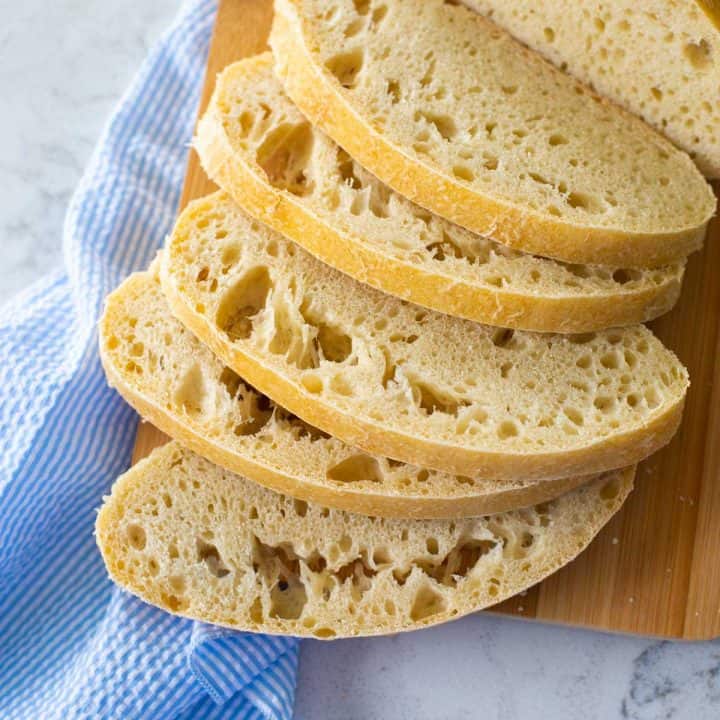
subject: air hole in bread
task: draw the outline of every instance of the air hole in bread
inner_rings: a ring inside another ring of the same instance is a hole
[[[356,35],[364,28],[365,22],[364,18],[360,17],[358,18],[354,18],[345,28],[343,32],[344,37],[348,39],[353,37]]]
[[[381,4],[374,8],[372,14],[372,22],[377,25],[381,23],[385,18],[387,14],[388,10],[387,5]]]
[[[616,282],[623,285],[636,279],[637,274],[629,270],[623,269],[616,269],[612,275],[612,279]]]
[[[253,318],[264,308],[272,286],[268,270],[264,265],[249,269],[232,287],[227,290],[222,299],[217,310],[216,321],[219,328],[232,340],[246,339],[251,335],[253,327]]]
[[[596,213],[602,211],[602,204],[594,197],[584,193],[576,192],[571,192],[566,196],[566,201],[569,206],[575,209],[580,209],[588,212],[589,213]]]
[[[608,352],[602,355],[600,359],[600,362],[603,367],[607,369],[617,369],[619,366],[619,360],[618,356],[616,352],[612,351],[613,352]]]
[[[302,197],[311,193],[314,185],[306,175],[314,140],[313,131],[309,123],[303,122],[298,124],[283,123],[270,131],[256,152],[256,160],[273,186],[286,190],[295,195]]]
[[[322,378],[314,374],[307,374],[302,376],[301,383],[308,392],[312,394],[320,394],[323,390],[323,383]]]
[[[425,111],[418,111],[416,114],[417,120],[422,119],[434,128],[440,136],[445,140],[450,140],[456,136],[457,132],[457,127],[455,121],[450,116],[432,113]]]
[[[212,575],[220,579],[230,574],[230,570],[225,564],[222,559],[218,549],[214,544],[207,542],[202,537],[196,537],[196,544],[197,560],[204,563]]]
[[[329,361],[339,363],[345,361],[350,355],[352,351],[352,338],[337,328],[324,323],[320,323],[316,325],[318,330],[317,339],[320,350],[324,358]]]
[[[241,248],[239,244],[230,242],[222,247],[220,259],[223,266],[222,270],[223,274],[227,274],[233,265],[235,265],[241,256]]]
[[[418,590],[410,610],[410,616],[412,620],[416,622],[443,612],[447,605],[446,601],[440,593],[429,585],[422,585]]]
[[[178,595],[182,596],[184,594],[186,586],[184,576],[174,575],[169,577],[168,578],[168,583],[173,591]]]
[[[475,178],[474,172],[469,168],[465,166],[461,165],[454,165],[452,169],[453,174],[457,179],[468,182],[472,182]]]
[[[504,440],[509,439],[515,437],[519,434],[517,426],[514,421],[507,420],[502,422],[498,427],[497,431],[497,435],[499,439]]]
[[[326,474],[329,479],[334,481],[343,483],[362,482],[382,482],[384,477],[377,459],[362,453],[360,453],[349,457],[329,468]]]
[[[342,181],[352,189],[356,190],[362,188],[363,184],[355,169],[355,162],[343,149],[337,148],[337,167]]]
[[[356,601],[360,600],[365,593],[372,587],[372,578],[376,575],[376,571],[371,567],[361,552],[361,556],[353,560],[338,568],[333,574],[342,585],[350,580],[352,597]]]
[[[182,375],[179,385],[175,391],[173,396],[174,404],[190,416],[201,414],[204,410],[207,394],[206,382],[199,364],[194,362],[187,371]]]
[[[267,397],[261,394],[256,392],[248,386],[242,383],[239,391],[235,398],[241,408],[241,414],[242,420],[234,426],[233,433],[237,436],[245,436],[257,434],[261,429],[265,427],[270,420],[273,414],[273,409],[272,405]]]
[[[332,73],[343,87],[348,89],[353,87],[357,77],[363,67],[364,59],[364,51],[360,48],[356,48],[345,52],[337,54],[328,59],[325,64],[326,68]]]
[[[584,418],[581,412],[577,408],[569,407],[565,407],[563,411],[566,417],[573,423],[578,426],[582,426],[584,423]]]
[[[135,524],[130,524],[127,528],[127,536],[130,544],[134,549],[142,551],[146,546],[146,532],[142,526]]]
[[[428,383],[415,380],[408,378],[413,398],[417,406],[427,414],[431,415],[437,412],[449,415],[457,415],[458,410],[471,404],[470,402],[458,397],[454,397],[449,393],[437,387],[433,387]]]
[[[168,594],[164,592],[160,594],[162,604],[167,607],[170,611],[176,613],[181,612],[188,607],[189,603],[185,601],[173,594]]]
[[[514,336],[514,332],[512,329],[500,328],[493,332],[492,339],[493,344],[498,347],[504,348],[509,346]]]
[[[323,628],[318,628],[313,631],[313,635],[317,637],[322,639],[326,639],[331,638],[336,636],[336,631],[331,628],[327,627],[321,627]]]
[[[705,39],[701,39],[698,43],[688,43],[683,46],[683,54],[686,59],[695,70],[708,70],[712,65],[712,58],[709,44]]]
[[[338,373],[330,380],[330,390],[333,392],[346,397],[350,397],[354,395],[354,390],[352,386],[344,376],[340,373]]]
[[[387,85],[387,93],[390,98],[392,103],[395,104],[399,102],[401,98],[400,88],[399,84],[397,80],[389,79]]]

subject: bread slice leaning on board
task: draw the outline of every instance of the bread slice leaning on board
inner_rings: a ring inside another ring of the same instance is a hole
[[[705,0],[645,0],[640,3],[629,0],[614,0],[610,3],[597,0],[548,0],[541,2],[522,0],[462,0],[466,5],[490,18],[523,42],[598,91],[643,118],[693,157],[700,170],[709,177],[720,178],[720,3]]]
[[[132,468],[116,482],[97,517],[96,537],[110,576],[119,586],[172,613],[244,631],[329,638],[384,634],[417,629],[453,619],[494,604],[528,588],[576,557],[620,507],[632,488],[634,469],[618,470],[544,505],[504,514],[453,521],[392,520],[372,518],[323,507],[283,496],[224,470],[172,442]]]
[[[199,124],[195,145],[207,173],[247,212],[287,236],[320,259],[359,280],[384,291],[439,311],[494,325],[530,330],[556,332],[582,332],[647,321],[669,310],[679,296],[684,262],[651,271],[586,265],[571,265],[517,252],[438,217],[400,196],[363,169],[326,135],[311,126],[285,94],[272,69],[272,56],[267,53],[229,65],[218,77],[211,103]]]
[[[216,463],[273,489],[302,499],[373,516],[435,518],[464,517],[514,509],[546,501],[597,477],[584,475],[547,481],[487,480],[480,477],[459,476],[397,462],[381,456],[368,455],[303,422],[245,383],[240,377],[222,363],[173,316],[162,293],[154,264],[151,271],[133,275],[108,297],[99,328],[101,358],[109,381],[140,414],[167,434]]]
[[[271,42],[277,72],[288,94],[312,123],[320,127],[364,167],[406,197],[460,225],[522,251],[573,262],[606,264],[622,267],[652,267],[674,262],[699,248],[716,203],[712,191],[690,158],[636,117],[597,96],[482,17],[463,6],[436,0],[276,0]]]
[[[678,427],[688,383],[687,372],[676,358],[642,325],[581,335],[538,334],[494,328],[423,309],[359,283],[319,261],[281,235],[246,215],[226,194],[218,193],[190,204],[180,216],[162,254],[161,281],[172,313],[225,363],[257,389],[309,423],[361,449],[412,464],[494,480],[533,480],[591,474],[635,463],[666,443]]]

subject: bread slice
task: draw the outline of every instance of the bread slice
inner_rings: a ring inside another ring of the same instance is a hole
[[[634,468],[614,472],[548,503],[521,511],[454,521],[389,520],[365,517],[285,497],[224,470],[172,442],[135,466],[118,480],[97,516],[96,537],[108,571],[113,581],[144,600],[176,614],[244,631],[330,638],[380,634],[411,630],[447,621],[494,604],[533,585],[577,556],[620,507],[632,488]]]
[[[271,42],[278,73],[288,94],[312,123],[320,127],[364,167],[403,195],[447,219],[519,250],[567,261],[631,267],[649,267],[672,263],[698,248],[716,204],[712,191],[689,157],[637,118],[598,97],[467,7],[435,0],[276,0]]]
[[[652,0],[639,3],[628,0],[615,0],[611,3],[594,0],[552,0],[539,3],[526,0],[464,0],[465,4],[488,17],[557,65],[596,89],[600,93],[642,117],[692,156],[701,170],[709,177],[720,177],[720,3],[690,0]]]
[[[583,332],[649,320],[670,309],[678,297],[684,266],[682,262],[656,270],[632,270],[585,265],[571,265],[520,253],[440,219],[394,192],[357,164],[327,136],[309,124],[283,92],[282,86],[272,72],[272,56],[267,53],[232,64],[218,78],[210,105],[199,124],[195,144],[206,172],[250,214],[277,230],[325,262],[374,287],[441,312],[499,326],[540,331]]]
[[[514,479],[532,480],[583,475],[631,465],[666,443],[679,425],[688,379],[684,367],[643,325],[584,335],[548,335],[493,328],[423,309],[358,283],[316,259],[274,231],[245,215],[224,193],[218,193],[190,204],[179,218],[162,256],[161,282],[172,312],[229,366],[252,385],[307,422],[363,450],[413,464],[491,480]]]
[[[101,358],[109,381],[140,414],[172,437],[216,463],[279,492],[325,505],[375,516],[437,518],[464,517],[514,509],[548,500],[595,477],[581,476],[546,481],[494,480],[449,474],[368,455],[302,422],[242,381],[171,315],[154,269],[131,276],[108,299],[99,327]]]

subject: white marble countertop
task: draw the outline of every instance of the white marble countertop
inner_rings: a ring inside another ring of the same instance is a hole
[[[688,643],[663,642],[554,627],[479,614],[443,627],[382,639],[304,643],[302,650],[296,715],[303,720],[430,720],[472,718],[522,720],[544,717],[558,720],[630,718],[634,720],[720,718],[720,642]],[[0,91],[3,105],[0,128],[0,302],[61,262],[60,241],[65,207],[106,118],[149,46],[172,17],[178,0],[25,0],[21,3],[0,1],[3,20],[0,48]]]

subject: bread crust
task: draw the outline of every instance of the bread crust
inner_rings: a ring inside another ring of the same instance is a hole
[[[676,302],[682,286],[678,276],[668,277],[665,282],[619,293],[598,293],[582,296],[550,297],[541,293],[535,296],[504,289],[470,284],[459,278],[433,273],[375,250],[366,242],[350,233],[340,232],[304,207],[294,196],[277,190],[260,176],[235,152],[224,128],[216,97],[222,82],[221,74],[207,111],[200,122],[194,143],[204,168],[210,177],[232,196],[234,200],[250,214],[300,245],[321,260],[360,281],[407,300],[445,313],[496,326],[543,332],[578,333],[648,321],[667,312]],[[268,53],[242,62],[248,73],[271,62]]]
[[[276,62],[276,69],[288,94],[312,123],[320,127],[359,162],[398,192],[438,214],[477,233],[487,235],[512,248],[565,261],[633,268],[662,266],[680,260],[701,247],[708,223],[714,211],[714,198],[708,186],[708,203],[713,202],[713,208],[700,226],[683,228],[667,233],[645,233],[575,225],[473,191],[443,174],[409,156],[367,124],[352,107],[329,77],[329,72],[316,66],[303,34],[300,0],[276,0],[270,43]]]

